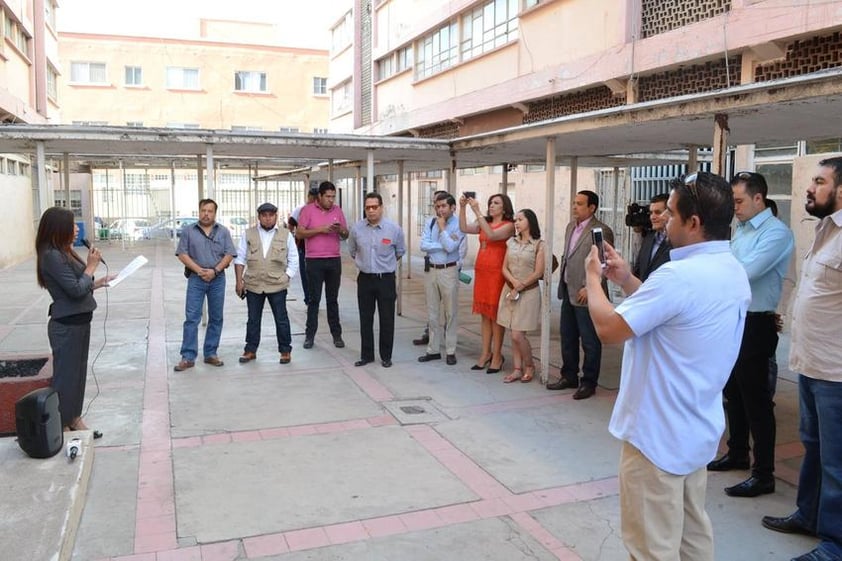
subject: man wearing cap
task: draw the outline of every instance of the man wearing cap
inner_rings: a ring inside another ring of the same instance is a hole
[[[301,281],[305,305],[309,305],[309,297],[308,284],[306,270],[306,250],[304,240],[295,238],[296,244],[298,251],[298,268]],[[288,227],[291,233],[295,236],[301,211],[304,207],[314,202],[318,196],[319,191],[317,186],[312,186],[309,190],[306,203],[295,208],[290,215],[288,219]]]
[[[351,228],[348,244],[349,252],[359,270],[357,282],[357,296],[360,319],[361,341],[361,356],[354,366],[362,366],[374,361],[374,339],[373,326],[375,306],[379,314],[379,349],[382,367],[387,368],[392,367],[396,292],[396,277],[397,261],[406,253],[403,230],[397,224],[383,217],[383,206],[381,194],[367,193],[364,200],[365,218],[359,221]]]
[[[238,361],[244,364],[255,359],[261,336],[261,324],[264,305],[267,298],[274,317],[281,365],[291,362],[291,331],[286,305],[287,290],[291,279],[297,272],[298,254],[293,237],[284,224],[277,221],[277,206],[267,202],[258,207],[258,225],[248,229],[241,238],[235,261],[236,293],[247,301],[248,315],[244,352]]]
[[[739,172],[731,181],[738,223],[730,243],[733,254],[746,271],[751,286],[752,298],[747,315],[738,358],[724,389],[725,405],[729,428],[728,451],[723,457],[708,463],[708,471],[722,471],[751,468],[751,476],[741,483],[725,488],[726,495],[737,497],[752,497],[775,492],[774,463],[776,432],[774,406],[769,380],[769,357],[775,353],[778,341],[775,314],[780,298],[783,280],[787,272],[794,245],[793,235],[784,223],[774,216],[766,203],[768,188],[765,177],[753,172]],[[749,464],[749,434],[753,445],[753,466]]]
[[[335,204],[336,188],[334,184],[325,180],[319,186],[318,196],[313,204],[306,205],[300,212],[296,234],[297,239],[304,240],[307,254],[306,263],[309,298],[305,335],[304,348],[311,349],[314,345],[314,340],[318,327],[318,313],[322,290],[324,285],[328,321],[335,348],[343,348],[345,344],[342,338],[342,330],[339,316],[338,295],[341,279],[340,239],[347,239],[349,233],[343,210]]]

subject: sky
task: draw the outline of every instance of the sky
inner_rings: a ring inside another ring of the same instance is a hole
[[[330,46],[329,28],[352,4],[351,0],[105,0],[62,0],[57,14],[59,31],[197,39],[199,18],[271,23],[278,29],[277,45],[328,50]]]

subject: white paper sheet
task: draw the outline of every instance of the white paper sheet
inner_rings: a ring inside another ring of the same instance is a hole
[[[105,286],[114,287],[120,283],[148,262],[148,261],[143,255],[138,256],[119,272],[117,276]]]

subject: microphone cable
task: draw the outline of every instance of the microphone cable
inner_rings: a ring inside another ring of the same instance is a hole
[[[90,361],[90,368],[96,390],[93,396],[88,402],[81,416],[84,419],[88,413],[93,403],[99,396],[101,391],[95,369],[95,365],[104,349],[107,343],[107,331],[106,326],[108,318],[109,306],[109,288],[107,284],[103,286],[105,293],[105,315],[102,324],[103,340],[92,361]],[[105,276],[107,279],[109,272],[109,267],[103,260],[99,261],[105,266]]]

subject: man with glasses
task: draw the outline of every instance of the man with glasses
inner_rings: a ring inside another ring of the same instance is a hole
[[[650,274],[663,264],[669,261],[669,254],[671,247],[666,235],[666,225],[667,221],[666,204],[669,197],[668,193],[661,193],[651,198],[649,208],[649,214],[652,230],[644,236],[632,273],[644,283]]]
[[[784,223],[774,216],[767,204],[768,187],[763,175],[751,172],[740,172],[731,181],[738,224],[731,241],[732,252],[745,270],[751,286],[752,300],[748,310],[739,356],[724,390],[725,404],[730,434],[727,453],[707,466],[709,471],[723,471],[749,468],[749,433],[754,444],[751,476],[739,484],[725,488],[726,495],[738,497],[754,497],[775,492],[774,453],[776,431],[773,398],[769,382],[769,357],[775,353],[778,340],[775,315],[794,245],[793,235]]]
[[[842,323],[842,157],[821,160],[806,193],[806,212],[819,219],[815,231],[815,238],[803,263],[794,303],[789,366],[793,372],[799,372],[800,420],[800,435],[805,451],[800,473],[795,512],[787,517],[763,516],[762,525],[778,532],[805,534],[818,537],[820,542],[816,548],[791,561],[842,561],[842,346],[839,342],[839,327]]]
[[[371,192],[366,194],[364,201],[365,218],[352,225],[348,242],[349,252],[359,270],[357,281],[357,296],[360,319],[361,343],[361,355],[355,366],[363,366],[374,361],[374,339],[373,326],[375,306],[379,314],[379,349],[382,367],[387,368],[392,366],[392,355],[394,336],[397,261],[406,253],[403,230],[397,224],[383,217],[383,206],[381,194]]]
[[[652,561],[713,561],[713,531],[705,508],[706,464],[714,457],[725,425],[720,393],[737,358],[751,292],[745,272],[730,250],[728,238],[734,211],[733,193],[726,179],[700,171],[674,183],[667,204],[667,232],[673,246],[670,262],[661,266],[643,283],[631,273],[630,267],[609,244],[605,244],[606,264],[601,265],[595,245],[586,259],[588,305],[595,329],[604,344],[625,342],[620,387],[608,430],[623,442],[619,475],[622,539],[632,559]],[[615,309],[603,292],[603,276],[619,285],[628,297]]]
[[[346,345],[342,338],[342,330],[339,316],[338,295],[341,279],[340,239],[347,239],[349,234],[345,217],[341,208],[335,204],[336,188],[334,184],[324,180],[319,186],[317,197],[313,204],[306,205],[300,212],[295,238],[305,241],[306,261],[306,273],[308,277],[308,297],[307,316],[303,349],[311,349],[314,345],[314,338],[318,328],[318,314],[323,285],[325,294],[328,323],[335,347],[342,348]]]

